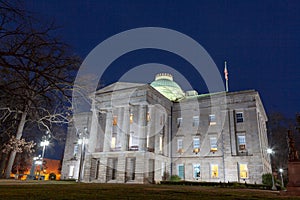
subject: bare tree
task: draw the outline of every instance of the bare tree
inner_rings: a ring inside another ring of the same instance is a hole
[[[68,46],[55,37],[55,27],[50,23],[45,26],[37,20],[30,16],[24,11],[12,5],[6,1],[0,1],[0,71],[2,79],[0,82],[0,117],[1,123],[7,123],[9,118],[13,120],[7,126],[14,123],[16,128],[2,130],[2,135],[6,135],[11,139],[13,136],[16,141],[21,141],[24,128],[28,122],[35,123],[43,130],[51,131],[51,126],[54,124],[68,123],[69,120],[67,107],[69,106],[73,79],[80,62],[79,58],[71,54]],[[10,154],[5,172],[5,177],[9,178],[17,151],[16,149],[11,149]]]

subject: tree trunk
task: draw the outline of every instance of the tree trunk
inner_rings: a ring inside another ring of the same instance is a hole
[[[14,149],[10,154],[7,166],[5,172],[5,178],[8,179],[10,178],[10,174],[13,166],[16,155],[17,152]],[[20,139],[22,136],[23,131],[25,123],[26,123],[27,111],[27,109],[25,109],[25,110],[22,114],[19,125],[18,126],[17,134],[16,135],[16,139]]]

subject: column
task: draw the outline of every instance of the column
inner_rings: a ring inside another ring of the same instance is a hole
[[[98,136],[98,118],[96,110],[94,106],[93,106],[92,110],[91,108],[92,114],[91,126],[90,130],[88,144],[88,152],[95,152],[96,144],[98,141],[97,134]],[[87,126],[88,128],[88,125]]]
[[[146,140],[147,136],[146,131],[146,124],[147,106],[145,105],[140,105],[139,108],[138,125],[139,129],[138,127],[139,133],[138,131],[139,141],[139,151],[145,151],[146,149]]]
[[[123,134],[124,134],[122,129],[123,123],[124,112],[124,108],[120,107],[119,109],[118,107],[117,126],[117,133],[116,148],[117,150],[121,150],[122,146],[122,141],[123,137],[122,139]]]
[[[112,134],[112,111],[110,110],[108,110],[106,114],[106,118],[105,133],[104,137],[103,152],[106,152],[110,151],[111,140]]]
[[[121,140],[121,151],[125,151],[127,150],[129,145],[128,142],[129,142],[128,140],[130,132],[129,128],[130,126],[130,119],[129,106],[127,106],[123,108],[123,120],[122,120],[123,122],[121,128],[122,132],[120,140]]]

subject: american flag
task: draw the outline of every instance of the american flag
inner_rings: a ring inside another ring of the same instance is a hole
[[[225,61],[225,66],[224,70],[225,80],[228,80],[228,73],[226,63]]]

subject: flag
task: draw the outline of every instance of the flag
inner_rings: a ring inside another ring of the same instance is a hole
[[[226,63],[225,61],[225,65],[224,72],[225,80],[228,81],[228,73]]]

